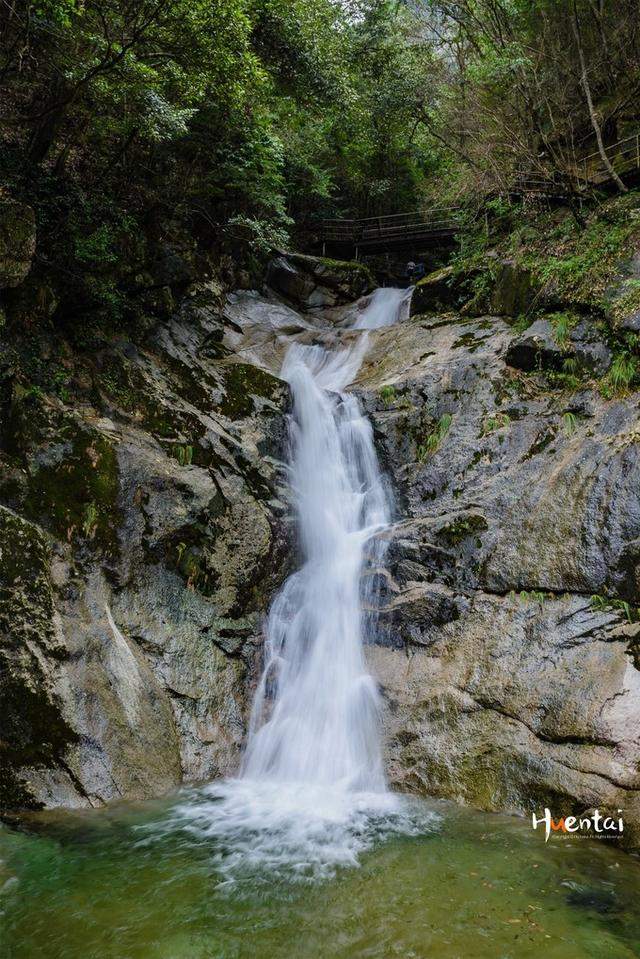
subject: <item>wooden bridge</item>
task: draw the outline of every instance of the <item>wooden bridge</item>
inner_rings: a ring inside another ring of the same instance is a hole
[[[388,252],[396,250],[415,255],[433,245],[452,240],[460,229],[463,207],[449,206],[420,211],[356,219],[324,219],[319,222],[319,234],[324,254],[328,249],[341,255]],[[583,196],[591,189],[605,187],[614,182],[598,151],[578,159],[566,173],[518,173],[502,194],[509,197],[530,197],[555,202]],[[616,173],[627,180],[640,179],[640,131],[605,147],[606,154]]]
[[[356,219],[323,219],[319,224],[323,250],[327,247],[353,250],[356,256],[361,252],[373,253],[390,251],[396,249],[422,249],[434,243],[453,238],[458,230],[462,207],[444,207],[429,210]]]
[[[605,151],[609,160],[615,171],[620,176],[625,176],[630,179],[640,174],[640,132],[605,146]],[[606,168],[598,151],[581,158],[577,165],[576,174],[585,184],[596,186],[607,184],[612,180],[610,173]]]

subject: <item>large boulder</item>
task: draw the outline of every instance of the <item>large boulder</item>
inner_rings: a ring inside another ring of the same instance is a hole
[[[359,297],[373,290],[376,284],[367,267],[360,263],[335,260],[298,254],[287,253],[278,256],[270,262],[267,273],[267,285],[304,311],[336,306],[354,301]]]
[[[0,204],[0,289],[16,287],[25,280],[30,270],[36,247],[36,232],[35,215],[33,209],[27,205],[13,200],[1,199]]]
[[[457,275],[452,266],[446,266],[434,271],[416,283],[411,300],[411,315],[418,315],[451,309],[462,304],[470,296],[466,290],[464,279]]]
[[[596,806],[615,814],[621,808],[626,822],[625,843],[640,846],[640,817],[637,726],[634,720],[640,712],[640,673],[626,651],[640,628],[621,625],[613,612],[595,610],[587,597],[569,595],[541,600],[525,596],[498,596],[476,591],[461,618],[430,631],[430,642],[417,641],[401,651],[386,647],[372,647],[369,658],[384,687],[390,777],[399,786],[493,810],[538,811],[546,805],[561,814],[578,813]],[[414,618],[410,605],[404,615]]]
[[[448,266],[438,269],[417,283],[414,291],[411,312],[415,315],[458,309],[465,314],[477,316],[487,313],[515,318],[528,313],[537,304],[540,297],[540,290],[530,270],[513,259],[501,259],[494,251],[486,256],[483,262],[472,268],[461,271]]]
[[[504,315],[515,317],[528,312],[531,308],[538,293],[538,289],[529,270],[513,259],[495,260],[490,267],[494,277],[493,287],[490,299],[490,311],[498,315]]]

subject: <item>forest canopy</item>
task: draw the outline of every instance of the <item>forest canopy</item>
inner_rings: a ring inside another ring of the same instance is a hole
[[[640,20],[633,0],[333,0],[8,0],[0,12],[1,173],[4,190],[35,205],[39,223],[39,247],[47,262],[75,272],[95,269],[122,255],[153,222],[177,219],[205,238],[241,234],[263,249],[309,234],[318,216],[383,214],[447,202],[477,203],[526,171],[564,176],[586,155],[638,127],[640,80]]]

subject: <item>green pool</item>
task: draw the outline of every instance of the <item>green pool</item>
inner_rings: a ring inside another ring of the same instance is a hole
[[[0,830],[1,956],[5,959],[282,959],[380,959],[426,957],[437,959],[583,959],[619,959],[640,955],[640,863],[607,843],[553,836],[547,845],[525,820],[470,811],[443,803],[421,803],[424,829],[413,834],[381,833],[359,853],[359,866],[339,866],[323,879],[272,867],[229,875],[226,865],[231,849],[218,837],[191,830],[174,809],[185,800],[180,797],[162,802],[119,806],[93,812],[40,814],[17,828]]]

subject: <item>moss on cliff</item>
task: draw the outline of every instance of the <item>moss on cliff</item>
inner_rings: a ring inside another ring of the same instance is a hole
[[[251,415],[255,409],[254,397],[260,397],[273,402],[280,394],[283,388],[282,382],[272,375],[252,365],[240,363],[226,365],[223,370],[225,395],[217,407],[218,411],[232,420]]]
[[[118,466],[114,447],[105,437],[82,426],[68,418],[64,424],[63,441],[44,455],[32,457],[29,467],[29,489],[24,506],[26,516],[40,523],[63,540],[82,539],[99,547],[107,554],[115,556],[118,549]]]
[[[0,808],[11,809],[39,806],[30,790],[24,769],[40,766],[52,767],[77,737],[62,715],[47,661],[64,658],[66,652],[55,632],[53,595],[49,573],[49,548],[45,535],[34,525],[0,506],[0,698],[2,702],[2,731],[0,737]]]

